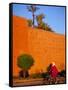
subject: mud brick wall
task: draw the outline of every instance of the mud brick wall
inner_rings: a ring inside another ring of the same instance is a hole
[[[51,62],[55,62],[57,67],[59,70],[59,71],[65,68],[65,40],[63,35],[61,35],[50,32],[38,30],[29,30],[28,37],[28,41],[29,53],[34,57],[35,61],[35,65],[31,68],[30,72],[33,71],[31,72],[41,71],[39,72],[43,71],[44,72],[47,68],[47,67]]]
[[[14,50],[13,57],[14,61],[13,59],[14,69],[13,68],[14,73],[18,74],[19,70],[21,70],[17,67],[16,63],[17,65],[17,57],[23,53],[23,54],[26,53],[32,55],[32,57],[33,57],[35,61],[34,66],[32,66],[29,72],[32,73],[39,72],[44,71],[42,72],[46,71],[47,67],[51,62],[55,62],[58,69],[61,70],[65,68],[65,40],[63,35],[59,35],[51,32],[36,30],[26,30],[28,29],[25,30],[17,31],[13,34],[15,34],[14,37],[14,41],[13,39],[14,43],[13,41],[14,45],[13,50]]]
[[[27,27],[27,25],[25,19],[23,23],[23,20],[21,18],[15,17],[14,16],[13,31],[13,76],[17,76],[19,71],[20,71],[20,67],[19,69],[17,65],[17,60],[18,56],[25,53],[30,54],[31,54],[35,61],[34,66],[33,65],[29,71],[30,74],[33,73],[39,72],[44,71],[42,72],[46,71],[47,67],[51,62],[55,62],[57,67],[59,71],[65,69],[65,36],[63,35],[52,32],[49,32],[38,29],[31,28]]]

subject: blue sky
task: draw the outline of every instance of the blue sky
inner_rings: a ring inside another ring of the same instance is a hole
[[[61,7],[57,6],[59,7],[53,6],[43,6],[35,5],[40,8],[34,13],[37,15],[41,14],[42,12],[45,16],[44,22],[48,24],[53,30],[54,31],[57,33],[64,34],[65,34],[65,7]],[[18,4],[13,4],[13,15],[14,15],[27,18],[30,19],[32,19],[32,13],[28,11],[27,6],[28,5]],[[36,25],[36,20],[35,23]]]

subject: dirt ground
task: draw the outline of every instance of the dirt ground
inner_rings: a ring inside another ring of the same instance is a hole
[[[63,77],[57,77],[57,79],[55,83],[54,84],[53,80],[48,79],[44,78],[46,79],[41,78],[31,79],[14,79],[13,82],[13,86],[29,86],[42,85],[48,85],[61,84],[65,84],[66,82],[65,78]]]

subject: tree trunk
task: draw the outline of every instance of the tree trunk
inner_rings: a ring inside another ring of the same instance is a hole
[[[35,23],[34,22],[35,16],[33,11],[33,28]]]
[[[27,70],[24,70],[23,73],[23,77],[26,78],[30,75],[29,74]]]
[[[24,69],[23,74],[24,79],[26,76],[26,71]]]

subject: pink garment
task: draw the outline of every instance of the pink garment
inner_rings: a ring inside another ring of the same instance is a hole
[[[58,71],[55,65],[53,66],[51,66],[50,71],[50,73],[51,77],[55,78],[58,74]]]

